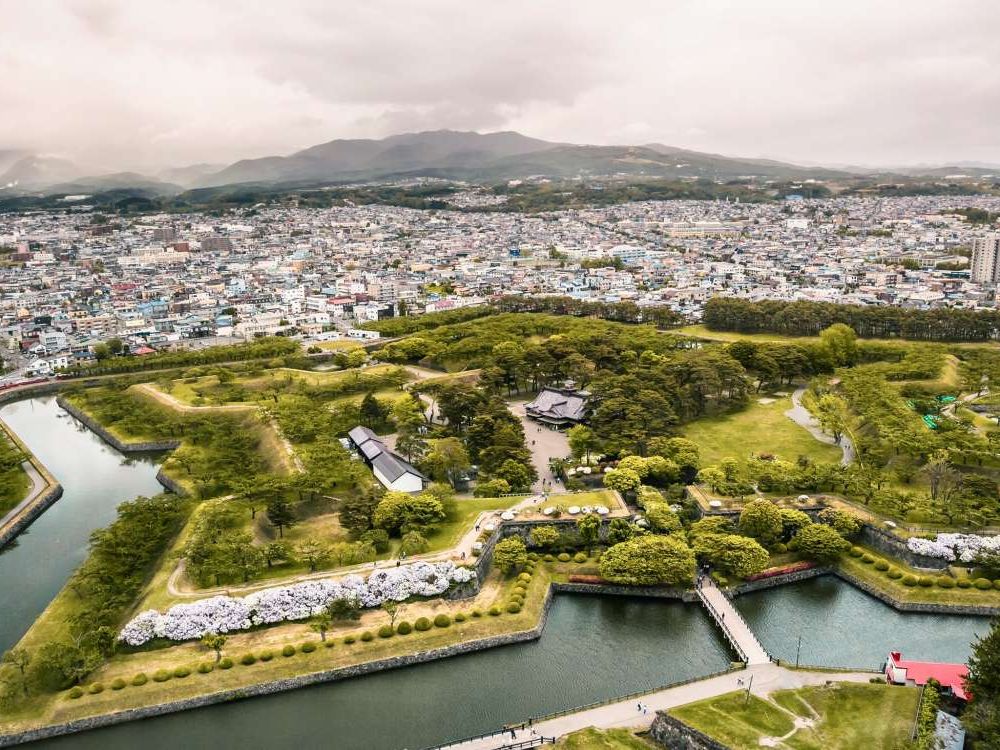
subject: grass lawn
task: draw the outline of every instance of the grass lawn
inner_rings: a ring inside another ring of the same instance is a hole
[[[688,424],[683,429],[684,436],[698,443],[703,466],[713,465],[725,458],[745,459],[752,453],[771,453],[793,463],[801,454],[817,462],[839,462],[842,454],[838,447],[819,442],[806,430],[795,423],[783,413],[792,407],[790,396],[765,396],[774,399],[773,403],[761,404],[756,399],[744,410],[707,417]]]
[[[568,734],[561,739],[553,746],[558,750],[648,750],[659,746],[651,742],[638,737],[625,729],[612,729],[600,730],[592,727]]]
[[[327,351],[349,351],[361,347],[362,343],[358,340],[346,339],[339,339],[330,341],[311,343],[310,346],[316,346],[322,350]]]
[[[891,750],[909,747],[909,736],[920,692],[914,689],[870,684],[836,683],[829,686],[818,686],[774,692],[767,700],[753,696],[747,701],[744,692],[732,693],[674,709],[670,713],[680,720],[737,750],[757,750],[763,738],[788,737],[776,746],[798,750],[852,750],[863,747],[873,750]],[[796,717],[811,724],[795,728]]]

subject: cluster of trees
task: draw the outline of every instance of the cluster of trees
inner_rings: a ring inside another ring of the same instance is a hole
[[[968,663],[968,674],[965,681],[965,688],[971,696],[971,702],[962,716],[962,721],[969,734],[975,748],[990,749],[1000,747],[1000,620],[995,619],[991,625],[990,631],[975,642]]]
[[[158,496],[152,498],[140,497],[119,506],[117,519],[106,528],[95,531],[91,536],[89,556],[70,580],[66,589],[61,595],[66,616],[38,648],[9,651],[0,674],[3,686],[1,696],[5,702],[15,702],[37,691],[56,691],[78,683],[114,651],[118,629],[123,617],[139,593],[152,567],[181,527],[189,511],[189,505],[175,496]]]
[[[613,303],[589,301],[566,296],[547,297],[527,296],[504,296],[493,303],[495,308],[501,312],[521,313],[526,312],[584,317],[629,324],[652,324],[661,329],[683,324],[684,320],[683,316],[666,306],[640,306],[628,301]]]
[[[27,477],[21,467],[25,457],[21,450],[4,436],[0,436],[0,514],[4,513],[22,500],[28,485]]]
[[[213,364],[223,362],[234,362],[254,360],[265,360],[298,353],[299,345],[296,341],[280,337],[265,337],[254,341],[236,345],[215,346],[189,350],[172,351],[140,356],[114,356],[108,343],[107,356],[91,364],[76,363],[67,370],[69,374],[82,376],[109,373],[119,373]]]
[[[843,468],[835,464],[819,464],[802,457],[794,464],[765,453],[740,462],[732,458],[723,459],[718,465],[705,467],[698,472],[697,479],[710,487],[713,492],[723,496],[740,497],[751,494],[756,490],[781,494],[799,491],[814,491],[831,488],[842,475]]]
[[[898,338],[933,341],[990,341],[1000,337],[1000,311],[985,310],[977,311],[947,308],[919,310],[894,306],[867,306],[801,301],[766,301],[756,302],[730,297],[715,297],[706,302],[703,318],[705,325],[712,330],[751,333],[767,332],[798,336],[814,336],[835,323],[847,324],[864,338]]]

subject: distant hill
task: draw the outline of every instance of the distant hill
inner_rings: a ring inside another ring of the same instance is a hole
[[[29,189],[46,186],[59,182],[70,181],[81,176],[81,169],[71,161],[63,159],[30,154],[19,159],[11,164],[0,176],[0,186],[14,185],[22,189]]]
[[[46,188],[45,192],[51,194],[65,193],[69,194],[86,193],[100,193],[116,190],[138,190],[148,194],[163,195],[171,195],[179,193],[183,190],[182,186],[165,182],[136,173],[130,172],[122,172],[105,175],[84,177],[67,182],[57,183]]]
[[[225,168],[225,164],[216,164],[200,163],[183,167],[167,168],[157,173],[156,177],[168,183],[189,187],[196,185],[200,180]]]

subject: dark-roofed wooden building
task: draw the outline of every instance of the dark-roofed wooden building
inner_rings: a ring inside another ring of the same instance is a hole
[[[403,458],[389,449],[373,431],[363,426],[357,426],[348,433],[349,439],[352,446],[369,466],[375,476],[387,489],[405,492],[420,492],[430,480]]]
[[[570,427],[585,421],[589,415],[589,408],[590,392],[576,389],[570,382],[563,387],[546,387],[541,390],[533,401],[525,405],[525,411],[527,416],[534,420],[558,429]]]

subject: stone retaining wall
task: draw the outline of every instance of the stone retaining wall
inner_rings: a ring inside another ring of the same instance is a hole
[[[799,582],[831,573],[831,568],[818,566],[813,568],[791,572],[737,585],[726,590],[729,596],[734,597],[749,593]]]
[[[57,483],[50,483],[47,489],[35,499],[33,503],[22,511],[20,515],[0,532],[0,550],[12,541],[46,510],[63,495],[63,487]]]
[[[166,451],[176,449],[180,444],[181,440],[174,440],[139,442],[124,442],[115,436],[95,419],[60,395],[56,400],[59,406],[114,448],[123,453]]]
[[[840,569],[834,569],[830,571],[839,578],[878,599],[895,609],[902,612],[954,615],[989,616],[1000,615],[1000,607],[973,605],[931,603],[911,602],[902,602],[868,583]]]
[[[661,746],[670,750],[731,750],[728,746],[724,745],[662,711],[658,711],[648,733],[649,738]]]
[[[866,523],[862,527],[858,537],[859,542],[874,549],[879,552],[902,560],[911,567],[932,570],[945,570],[948,566],[948,562],[942,559],[914,553],[907,546],[904,540],[871,524]]]
[[[241,688],[217,692],[162,704],[121,711],[42,727],[14,734],[0,735],[0,747],[6,747],[88,730],[247,698],[274,694],[307,686],[357,677],[377,672],[409,666],[493,648],[536,640],[542,636],[552,599],[551,588],[546,594],[539,620],[536,626],[528,630],[459,643],[427,651],[394,657],[251,685]]]
[[[577,582],[552,582],[551,586],[552,590],[558,593],[571,593],[622,596],[665,599],[672,599],[690,603],[698,601],[697,595],[694,591],[662,586],[629,586],[610,584],[582,583]]]

